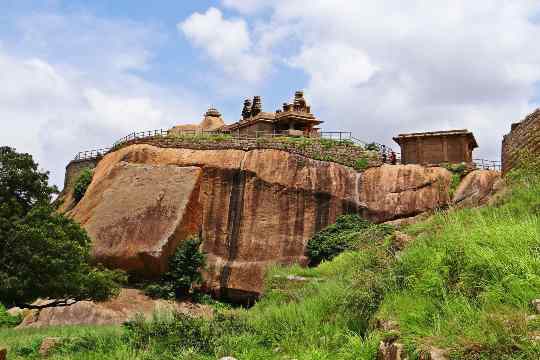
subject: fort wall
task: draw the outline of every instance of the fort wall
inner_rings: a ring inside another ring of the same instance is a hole
[[[510,133],[504,136],[502,144],[502,150],[501,154],[502,158],[502,171],[504,175],[519,164],[519,157],[522,150],[528,151],[533,155],[540,157],[540,109],[537,109],[536,111],[529,115],[521,122],[512,124],[512,128]]]

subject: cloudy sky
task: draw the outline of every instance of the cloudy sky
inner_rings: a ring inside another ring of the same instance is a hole
[[[474,131],[480,146],[475,157],[499,159],[501,137],[512,124],[540,105],[540,90],[540,0],[504,0],[271,0],[176,1],[102,0],[0,0],[0,143],[34,155],[44,169],[50,170],[52,182],[62,186],[64,165],[79,151],[109,146],[114,141],[132,131],[170,127],[176,124],[198,122],[208,106],[216,106],[229,122],[239,119],[243,98],[261,94],[264,110],[272,111],[291,98],[295,90],[303,88],[315,114],[325,121],[323,129],[351,131],[360,139],[390,144],[392,135],[404,132],[467,128]]]

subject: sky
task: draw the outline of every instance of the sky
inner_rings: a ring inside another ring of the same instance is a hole
[[[467,128],[474,132],[480,147],[475,152],[476,158],[499,159],[502,136],[509,131],[510,126],[540,105],[540,48],[536,46],[540,33],[540,2],[525,0],[409,0],[223,0],[219,1],[57,0],[0,0],[0,143],[33,155],[43,169],[50,171],[51,182],[62,188],[65,166],[78,151],[108,147],[116,140],[134,131],[168,128],[178,124],[198,123],[209,105],[219,109],[228,123],[239,120],[244,98],[262,95],[264,111],[273,111],[292,98],[295,90],[303,89],[313,111],[323,122],[323,131],[351,131],[357,138],[398,147],[391,138],[399,133]]]

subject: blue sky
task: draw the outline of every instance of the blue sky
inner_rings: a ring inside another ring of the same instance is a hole
[[[480,145],[475,156],[491,159],[499,158],[500,140],[511,124],[535,109],[540,99],[540,51],[533,46],[539,35],[540,2],[525,0],[429,1],[363,0],[315,0],[127,1],[0,0],[0,82],[5,85],[0,91],[0,142],[33,154],[44,168],[50,170],[52,182],[62,185],[64,166],[77,151],[107,146],[130,131],[170,127],[177,124],[198,122],[208,106],[218,107],[227,122],[237,121],[244,98],[261,94],[265,110],[272,111],[290,99],[295,90],[304,89],[314,112],[323,120],[325,129],[351,131],[360,139],[390,144],[392,135],[404,132],[467,128],[474,131]]]

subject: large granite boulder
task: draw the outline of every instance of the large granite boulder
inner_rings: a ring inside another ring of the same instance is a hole
[[[139,314],[148,318],[152,316],[155,312],[176,311],[196,316],[211,316],[212,311],[209,306],[185,302],[179,302],[151,299],[138,290],[134,289],[122,289],[118,297],[104,302],[81,301],[69,306],[47,308],[40,310],[32,310],[23,320],[23,322],[17,328],[38,328],[52,326],[77,325],[106,325],[121,324]],[[35,304],[40,304],[40,300]]]
[[[200,207],[198,194],[202,172],[199,167],[181,167],[166,164],[148,165],[119,161],[110,167],[104,177],[97,171],[95,176],[96,180],[91,184],[83,200],[70,214],[83,225],[93,241],[93,255],[95,259],[111,267],[121,268],[147,275],[158,275],[166,270],[167,259],[174,251],[177,245],[189,236],[198,235],[201,223]]]
[[[168,257],[179,243],[193,234],[201,234],[208,265],[205,271],[205,287],[213,292],[237,298],[261,293],[265,268],[272,263],[306,263],[305,250],[308,240],[315,232],[334,222],[338,215],[354,212],[377,222],[413,216],[426,211],[448,205],[451,174],[443,168],[428,168],[416,165],[386,165],[361,172],[335,163],[314,160],[299,155],[277,150],[202,150],[163,148],[141,144],[126,147],[105,156],[96,167],[93,180],[82,200],[69,214],[87,229],[93,241],[93,253],[96,259],[108,265],[151,276],[163,272]]]
[[[459,185],[454,194],[452,201],[455,204],[463,206],[477,206],[486,204],[496,191],[500,189],[503,182],[500,172],[488,170],[475,170],[466,175]]]
[[[361,175],[360,198],[366,205],[368,212],[368,218],[374,221],[381,222],[397,219],[412,217],[430,210],[445,207],[450,202],[449,189],[451,178],[451,172],[441,167],[426,167],[418,165],[384,165],[380,167],[371,168]]]

